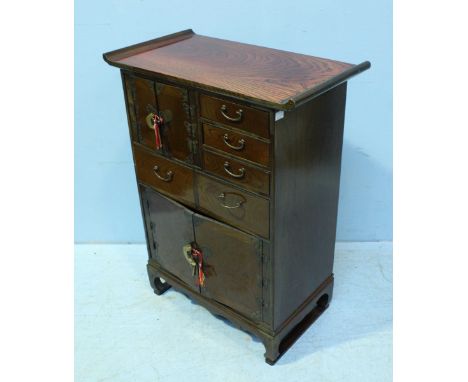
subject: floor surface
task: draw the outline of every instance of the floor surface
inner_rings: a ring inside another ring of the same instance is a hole
[[[281,381],[285,382],[306,381],[386,382],[392,380],[392,244],[383,242],[373,243],[338,243],[336,247],[334,272],[335,280],[333,299],[328,309],[273,367],[264,362],[262,343],[248,334],[231,326],[228,322],[217,318],[182,294],[171,289],[162,296],[157,297],[149,286],[146,270],[146,247],[142,245],[75,245],[75,382],[109,381],[166,382],[204,381],[239,382]]]

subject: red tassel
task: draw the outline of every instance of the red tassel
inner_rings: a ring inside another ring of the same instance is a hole
[[[160,128],[163,124],[163,118],[155,114],[153,119],[154,123],[155,137],[155,145],[157,150],[161,150],[162,148],[162,141],[161,137]]]
[[[198,268],[198,280],[196,281],[196,285],[203,286],[204,286],[205,276],[203,270],[203,256],[201,251],[197,249],[193,248],[192,249],[192,256],[197,259],[196,261]]]

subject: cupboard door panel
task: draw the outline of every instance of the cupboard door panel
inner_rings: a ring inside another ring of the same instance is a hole
[[[262,242],[255,237],[203,216],[197,214],[193,216],[196,243],[202,251],[204,264],[205,284],[201,290],[202,294],[232,308],[245,316],[255,320],[261,320],[262,275],[261,248]]]
[[[166,157],[173,158],[189,163],[193,163],[193,146],[196,139],[192,131],[192,126],[188,93],[187,89],[171,85],[165,84],[137,76],[133,76],[128,82],[130,91],[127,95],[128,104],[133,106],[137,124],[137,135],[133,138],[143,145],[158,152]],[[154,128],[154,116],[156,114],[163,118],[164,122],[160,125],[159,129],[162,145],[163,146],[157,149],[156,142],[156,134]]]
[[[163,145],[163,150],[169,156],[189,163],[193,163],[192,150],[192,135],[187,90],[182,88],[166,84],[156,83],[156,87],[158,104],[159,115],[163,117],[165,122],[161,130]]]
[[[156,112],[156,102],[155,85],[153,81],[135,76],[133,80],[134,96],[133,100],[135,107],[135,112],[137,121],[138,135],[138,141],[142,144],[152,149],[155,149],[155,132],[147,125],[147,118],[150,113]]]
[[[147,204],[151,230],[151,234],[153,241],[150,245],[153,253],[152,258],[169,272],[183,281],[190,287],[197,290],[192,273],[192,268],[188,263],[185,258],[182,250],[184,245],[189,244],[194,241],[192,217],[193,213],[189,210],[154,191],[148,188],[144,189],[144,197]]]

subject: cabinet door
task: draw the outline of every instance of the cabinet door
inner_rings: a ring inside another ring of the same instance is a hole
[[[205,284],[201,291],[206,296],[232,308],[247,317],[256,320],[261,320],[262,304],[262,262],[261,258],[262,248],[262,241],[255,237],[196,213],[193,217],[194,221],[195,241],[202,251],[204,264]]]
[[[183,88],[157,82],[156,87],[159,114],[164,118],[165,122],[161,130],[163,146],[163,150],[170,156],[186,162],[193,163],[193,159],[192,154],[193,150],[192,145],[192,135],[189,103],[187,90]]]
[[[182,88],[153,81],[149,79],[138,77],[133,77],[133,101],[138,132],[138,141],[145,146],[150,148],[168,157],[175,158],[189,163],[193,163],[193,139],[190,110],[187,90]],[[162,144],[162,149],[156,150],[156,143],[155,132],[152,118],[155,113],[164,118],[164,124],[159,128]]]
[[[194,214],[189,210],[156,192],[147,188],[144,191],[144,197],[148,209],[147,211],[151,233],[148,236],[152,250],[152,259],[158,263],[166,270],[183,281],[193,289],[199,289],[195,285],[191,267],[188,263],[183,254],[183,246],[194,241],[192,215]]]

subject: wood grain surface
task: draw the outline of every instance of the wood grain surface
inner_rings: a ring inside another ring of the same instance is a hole
[[[197,180],[197,192],[199,200],[198,209],[205,213],[209,216],[253,234],[259,235],[265,238],[269,238],[269,201],[265,199],[229,186],[223,183],[200,174],[196,174]],[[222,193],[226,198],[220,199]]]
[[[269,174],[266,172],[242,162],[232,159],[229,157],[206,150],[203,151],[203,169],[225,179],[246,189],[266,195],[269,195],[270,179]],[[237,176],[234,176],[229,173],[231,173]]]
[[[270,144],[264,141],[259,140],[235,131],[207,124],[203,124],[203,139],[205,145],[223,151],[227,153],[259,164],[263,166],[269,166],[270,158]],[[228,144],[235,147],[236,149],[231,148]]]
[[[187,30],[144,43],[104,54],[104,58],[108,63],[123,68],[130,68],[154,73],[174,79],[184,81],[196,86],[253,100],[262,100],[275,107],[291,109],[300,98],[314,92],[314,89],[321,89],[323,84],[330,84],[329,88],[370,67],[368,62],[357,65],[301,54],[198,35],[191,30]],[[332,84],[335,77],[337,83]]]
[[[199,98],[200,102],[200,116],[213,121],[247,131],[255,135],[265,138],[269,138],[269,114],[268,112],[253,108],[246,105],[232,102],[222,99],[208,96],[204,94],[200,94]],[[221,111],[224,105],[226,109],[225,115],[231,118],[234,117],[240,119],[237,121],[231,121],[224,116]],[[238,113],[239,111],[241,113],[240,118]]]
[[[193,182],[193,174],[192,170],[160,156],[150,154],[148,151],[136,145],[133,146],[136,172],[138,180],[144,184],[151,186],[162,193],[166,195],[170,196],[191,206],[195,205]],[[166,181],[162,180],[160,177],[168,179]],[[157,171],[154,170],[157,165]],[[170,172],[173,175],[169,176]]]
[[[199,214],[194,214],[194,231],[197,244],[203,252],[204,264],[204,271],[206,275],[205,285],[202,289],[202,294],[234,309],[245,316],[257,321],[261,318],[261,298],[262,294],[261,281],[262,276],[261,263],[261,241],[257,238]]]

